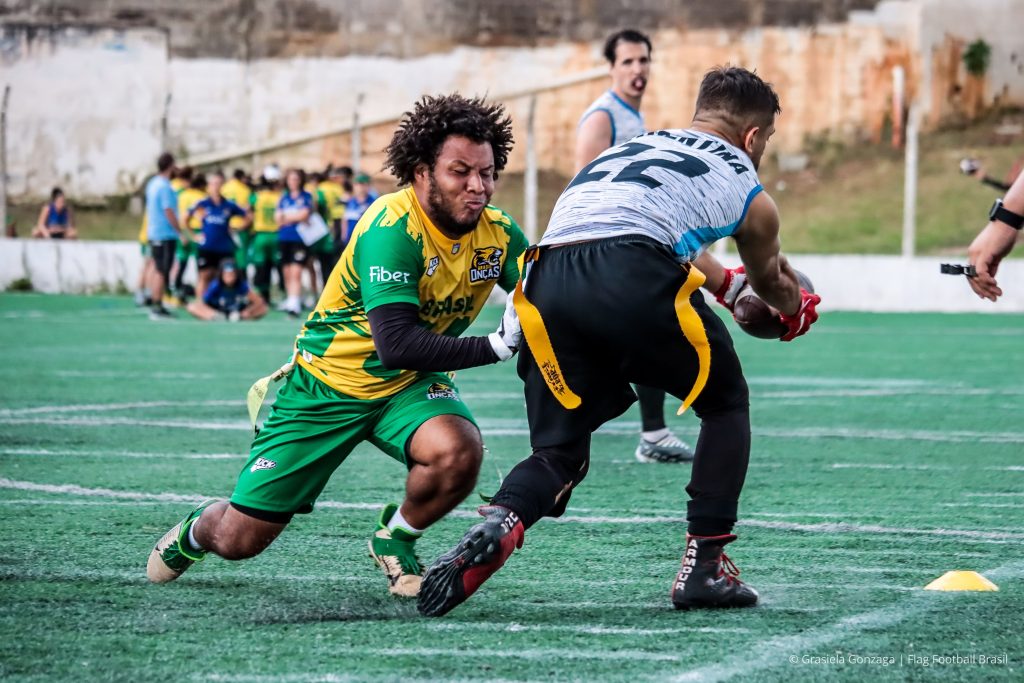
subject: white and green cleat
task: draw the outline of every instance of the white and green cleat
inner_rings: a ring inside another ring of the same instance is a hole
[[[398,505],[391,503],[384,508],[378,522],[378,528],[369,542],[369,555],[383,571],[389,582],[389,592],[394,595],[404,597],[416,597],[419,592],[424,568],[415,553],[415,542],[418,537],[401,529],[388,530],[387,523],[398,509]]]
[[[216,500],[212,499],[202,503],[194,509],[181,521],[159,539],[150,554],[147,565],[147,576],[152,583],[166,583],[176,579],[195,562],[202,561],[206,555],[206,551],[195,551],[190,548],[186,537],[193,522],[201,515],[202,511]]]

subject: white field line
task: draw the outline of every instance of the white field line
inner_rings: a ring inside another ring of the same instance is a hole
[[[922,590],[913,593],[909,601],[845,617],[829,625],[813,628],[795,635],[770,638],[743,647],[743,652],[724,661],[693,669],[675,677],[659,676],[659,680],[676,682],[697,681],[703,682],[724,681],[734,678],[749,679],[754,672],[781,666],[791,666],[790,657],[803,655],[836,641],[843,640],[865,631],[889,628],[925,612],[934,602],[928,592]],[[994,579],[1015,579],[1024,576],[1024,562],[1015,562],[982,573]]]
[[[908,465],[892,463],[833,463],[830,468],[837,469],[865,469],[888,470],[919,471],[949,471],[970,470],[974,471],[981,469],[992,471],[1024,471],[1024,466],[988,466],[980,468],[975,465]]]
[[[541,648],[523,649],[488,649],[467,646],[466,648],[403,648],[399,647],[367,648],[331,648],[335,654],[366,654],[390,656],[409,656],[421,658],[444,657],[464,658],[468,655],[479,659],[501,658],[553,661],[563,660],[634,661],[660,661],[677,662],[681,660],[681,656],[642,650],[623,650],[607,651],[595,649]]]
[[[1017,509],[1024,508],[1024,503],[943,503],[941,507],[968,508],[1013,508]]]
[[[215,460],[229,459],[243,461],[247,458],[247,454],[241,453],[155,453],[149,452],[88,450],[71,452],[47,449],[21,448],[0,448],[0,454],[8,455],[83,457],[101,457],[163,459],[173,460],[184,459]]]
[[[150,372],[133,372],[121,370],[58,370],[53,373],[59,377],[82,378],[101,378],[159,380],[204,380],[223,379],[222,376],[212,373],[154,371]],[[167,349],[168,352],[179,351],[179,349]],[[151,353],[154,349],[147,347]]]
[[[1024,496],[1024,492],[966,492],[961,494],[962,496],[969,497],[993,498],[1014,497],[1020,497]]]
[[[952,529],[923,529],[842,523],[823,523],[809,524],[762,520],[745,519],[738,522],[738,526],[743,526],[779,530],[823,533],[892,534],[907,536],[927,536],[948,537],[992,541],[1024,540],[1024,533]]]
[[[747,519],[739,521],[739,526],[816,533],[894,534],[903,536],[950,537],[989,542],[1004,542],[1024,539],[1024,533],[957,529],[923,529],[842,523],[822,523],[810,524],[764,520]],[[5,489],[96,497],[103,497],[124,500],[180,502],[195,502],[210,497],[197,494],[163,493],[152,493],[83,487],[75,484],[45,484],[0,478],[0,489]],[[620,524],[685,523],[685,517],[633,516],[566,516],[549,520],[553,523],[574,524]],[[381,504],[332,501],[318,501],[315,506],[322,508],[381,510]],[[454,517],[476,519],[476,513],[468,510],[454,510],[450,515]]]
[[[653,628],[622,627],[588,624],[561,625],[551,624],[529,624],[490,622],[452,622],[431,620],[426,622],[427,629],[433,631],[484,631],[499,631],[511,633],[530,632],[560,632],[590,635],[616,635],[639,636],[669,635],[687,633],[748,633],[750,629],[738,627],[699,627]]]
[[[226,573],[205,574],[206,579],[242,581],[253,584],[280,583],[340,583],[374,585],[381,585],[385,582],[381,576],[351,576],[307,574],[286,574],[276,573]],[[572,626],[524,626],[496,623],[489,625],[478,625],[478,628],[494,628],[511,632],[522,631],[565,631],[590,635],[653,635],[690,632],[747,632],[745,628],[713,628],[641,629],[578,625]],[[99,569],[60,570],[55,572],[41,571],[5,571],[0,568],[0,575],[30,580],[71,580],[96,579],[145,583],[145,577],[142,571]],[[834,592],[871,591],[920,591],[920,587],[893,584],[811,583],[759,583],[758,588],[789,590],[829,590]],[[568,584],[578,588],[595,588],[616,585],[634,586],[650,584],[652,587],[670,583],[672,576],[635,579],[593,580],[573,578]],[[551,586],[551,579],[535,579],[502,577],[502,584],[521,586]],[[667,607],[667,603],[651,603],[652,607]],[[433,622],[443,629],[446,622]],[[612,603],[594,602],[595,607]]]
[[[212,683],[376,683],[382,679],[377,675],[338,674],[329,673],[323,674],[250,674],[225,673],[199,673],[191,675],[190,681],[208,681]],[[403,675],[401,679],[402,683],[478,683],[480,678],[463,679],[435,677],[423,678],[411,677]],[[488,683],[519,683],[520,679],[501,679],[487,676]],[[357,651],[352,652],[368,658],[374,657],[375,653],[370,650]],[[332,652],[339,651],[332,648]]]
[[[244,400],[240,398],[235,400],[208,400],[191,403],[176,401],[156,401],[121,403],[50,405],[13,409],[0,409],[0,416],[16,416],[51,413],[90,412],[107,412],[142,409],[170,407],[189,407],[240,406],[244,405]]]
[[[918,441],[960,443],[1024,443],[1024,432],[995,432],[876,429],[872,430],[838,427],[804,427],[784,428],[754,427],[753,434],[758,437],[796,439],[840,438],[855,440],[865,439],[899,441]],[[220,421],[176,419],[150,419],[82,416],[58,417],[40,417],[0,416],[0,425],[22,425],[26,424],[92,427],[117,426],[150,427],[197,430],[236,431],[252,431],[247,420]],[[525,420],[479,419],[479,424],[485,436],[529,436]],[[635,433],[635,428],[628,421],[604,425],[597,433],[631,435]],[[1024,466],[1004,469],[1024,471]]]

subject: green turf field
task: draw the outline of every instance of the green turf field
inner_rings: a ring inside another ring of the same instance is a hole
[[[472,599],[443,619],[424,620],[410,603],[391,598],[365,550],[380,505],[402,497],[404,470],[371,447],[360,447],[326,488],[316,513],[300,517],[263,556],[236,564],[211,557],[171,585],[149,585],[143,572],[152,543],[201,497],[228,495],[250,442],[243,397],[250,383],[284,361],[298,325],[282,317],[251,324],[151,323],[124,298],[0,295],[0,507],[3,511],[0,563],[0,679],[15,681],[96,680],[257,682],[574,680],[689,681],[1021,680],[1024,676],[1024,408],[1024,316],[826,314],[809,335],[790,345],[736,337],[752,390],[754,447],[732,556],[763,600],[753,610],[674,612],[667,596],[681,554],[687,466],[637,464],[633,458],[638,416],[632,411],[595,436],[591,473],[560,521],[544,520],[528,533],[525,547]],[[458,373],[463,395],[480,420],[489,449],[479,488],[493,492],[499,475],[528,453],[524,406],[514,368],[507,364]],[[1000,586],[998,593],[937,593],[920,589],[933,578],[951,569],[979,570]],[[472,500],[427,533],[419,546],[427,562],[456,542],[472,518]],[[698,424],[688,415],[671,421],[680,435],[694,439]],[[485,332],[498,318],[488,309],[477,329]]]

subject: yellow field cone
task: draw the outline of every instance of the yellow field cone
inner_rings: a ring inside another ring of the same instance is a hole
[[[949,571],[926,586],[924,590],[947,591],[998,591],[999,587],[983,576],[973,571]]]

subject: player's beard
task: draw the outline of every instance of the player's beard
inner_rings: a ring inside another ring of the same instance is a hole
[[[461,236],[468,234],[476,228],[482,211],[476,214],[471,220],[464,222],[458,220],[453,212],[452,204],[442,195],[437,185],[433,170],[428,173],[429,183],[427,200],[431,218],[442,230],[450,235]]]

